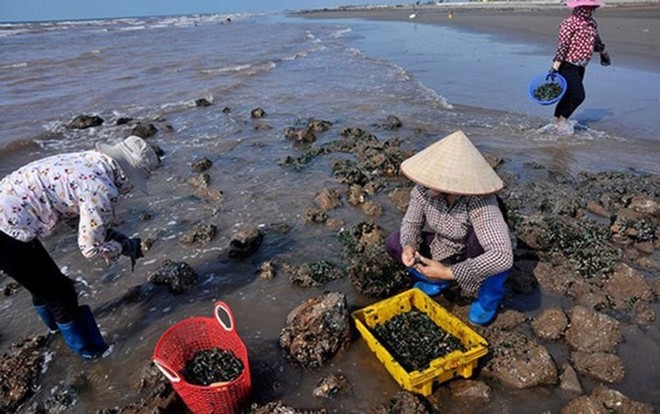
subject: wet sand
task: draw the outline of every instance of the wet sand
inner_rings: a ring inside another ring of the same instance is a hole
[[[519,41],[522,40],[545,46],[551,54],[556,46],[558,26],[562,19],[570,13],[570,9],[564,6],[517,3],[488,3],[464,4],[425,5],[414,8],[412,6],[380,8],[349,8],[314,10],[298,13],[307,18],[337,19],[342,18],[363,19],[387,21],[408,21],[412,23],[448,25],[472,31],[491,33]],[[597,10],[594,16],[598,22],[599,32],[613,60],[613,65],[621,64],[655,71],[660,70],[660,50],[657,46],[657,40],[660,33],[660,4],[656,2],[648,4],[616,4]],[[414,12],[415,18],[409,18]],[[453,16],[449,18],[450,10]]]

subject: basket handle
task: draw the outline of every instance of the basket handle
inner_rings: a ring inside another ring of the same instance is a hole
[[[156,366],[167,378],[170,382],[175,383],[180,382],[181,380],[180,376],[173,370],[170,368],[168,364],[157,359],[152,360]]]
[[[216,318],[219,323],[226,331],[231,332],[234,330],[234,317],[232,312],[226,303],[221,301],[217,301],[214,306],[214,313]],[[229,321],[228,325],[224,322],[219,313],[219,310],[224,310],[225,314]]]

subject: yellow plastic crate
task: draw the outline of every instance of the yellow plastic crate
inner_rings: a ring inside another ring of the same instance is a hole
[[[370,350],[375,353],[377,357],[396,381],[406,390],[426,396],[431,394],[434,381],[441,383],[460,375],[465,378],[469,378],[477,364],[479,358],[487,354],[487,343],[483,338],[419,289],[414,288],[397,295],[351,313],[357,328]],[[459,339],[467,350],[465,352],[458,350],[442,357],[432,360],[427,369],[407,372],[375,337],[369,329],[386,322],[391,318],[399,314],[406,313],[412,310],[416,310],[424,313],[442,329]]]

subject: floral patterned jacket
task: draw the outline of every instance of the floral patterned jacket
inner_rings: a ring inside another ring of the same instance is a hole
[[[0,230],[13,238],[24,242],[49,236],[61,219],[79,217],[78,234],[78,245],[85,258],[91,258],[100,254],[109,259],[116,258],[121,251],[121,245],[114,241],[105,241],[106,226],[114,216],[113,206],[122,190],[130,189],[129,183],[114,160],[98,151],[91,151],[56,155],[29,163],[0,180]]]

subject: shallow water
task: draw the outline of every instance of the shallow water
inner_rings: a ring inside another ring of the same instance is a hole
[[[56,339],[37,399],[45,397],[63,381],[87,377],[73,412],[88,412],[133,402],[135,386],[162,333],[172,324],[190,316],[211,316],[213,302],[223,299],[234,312],[237,330],[247,345],[261,403],[278,398],[300,408],[326,407],[333,412],[363,412],[371,405],[387,401],[399,388],[360,340],[316,373],[298,370],[282,360],[276,341],[288,313],[302,301],[328,290],[344,291],[353,310],[374,302],[359,295],[346,279],[318,288],[303,289],[292,285],[284,275],[269,281],[256,279],[255,271],[264,260],[281,260],[295,264],[320,260],[340,261],[341,249],[335,232],[322,226],[303,224],[301,216],[318,192],[329,186],[340,188],[330,173],[330,161],[338,155],[320,157],[301,173],[278,165],[279,159],[302,151],[284,138],[284,129],[310,117],[333,122],[331,130],[318,135],[318,144],[335,140],[343,127],[358,125],[373,132],[382,140],[400,136],[403,148],[420,149],[456,129],[463,129],[481,150],[505,159],[504,171],[525,176],[525,163],[539,163],[561,172],[633,168],[658,173],[656,122],[641,123],[634,134],[622,134],[626,113],[588,123],[590,128],[567,139],[535,132],[545,121],[544,108],[532,107],[521,84],[546,59],[532,46],[504,43],[487,36],[412,25],[340,21],[309,21],[278,16],[232,16],[233,24],[220,24],[228,16],[190,16],[174,18],[130,19],[0,27],[0,88],[0,116],[3,120],[0,174],[8,173],[29,160],[58,152],[88,149],[97,141],[123,139],[133,126],[115,126],[119,116],[154,123],[160,132],[150,140],[166,150],[163,164],[150,181],[152,197],[133,194],[119,202],[116,211],[122,232],[157,241],[131,273],[127,258],[107,268],[99,261],[85,261],[75,246],[75,234],[65,229],[44,243],[67,275],[77,280],[81,303],[90,304],[113,351],[108,357],[91,363],[78,360]],[[658,322],[645,333],[631,327],[620,349],[630,371],[618,389],[635,399],[658,404],[658,375],[635,348],[641,340],[648,355],[658,354]],[[2,316],[1,350],[23,336],[44,332],[24,290],[0,301]],[[558,410],[568,398],[546,388],[527,392],[502,391],[489,407],[473,408],[473,412],[497,412]],[[146,277],[166,258],[189,263],[199,275],[199,284],[181,296],[147,284]],[[230,235],[242,224],[268,225],[287,222],[292,227],[288,234],[269,233],[257,253],[241,261],[226,257]],[[211,186],[225,192],[221,203],[205,201],[192,196],[190,164],[203,156],[213,161]],[[311,392],[319,377],[340,369],[350,380],[353,394],[332,402],[317,401]],[[179,243],[180,233],[199,223],[215,224],[220,232],[214,241],[198,249]],[[387,232],[396,229],[402,216],[384,195],[376,197],[385,209],[378,222]],[[65,127],[79,113],[97,114],[106,120],[102,126],[81,131]],[[357,209],[348,206],[329,214],[350,225],[365,219]],[[491,68],[477,74],[460,56],[490,56]],[[440,35],[453,57],[441,63],[437,47],[420,40]],[[540,303],[526,303],[527,298],[512,298],[509,305],[534,316]],[[404,121],[401,129],[387,132],[377,127],[392,113]],[[502,67],[494,55],[516,53],[521,64]],[[135,285],[143,287],[138,301],[121,300]],[[262,107],[268,115],[259,121],[250,117],[251,109]],[[519,80],[507,88],[502,74],[516,72]],[[195,99],[208,98],[214,105],[196,108]],[[487,89],[496,73],[502,90]],[[153,219],[142,222],[138,217],[141,211],[151,212]],[[542,303],[557,303],[565,299],[543,296]],[[465,42],[472,45],[473,55],[465,55]],[[627,89],[621,91],[621,99],[630,99]],[[650,83],[657,82],[658,74],[649,74]],[[503,100],[506,92],[514,90],[516,95]]]

